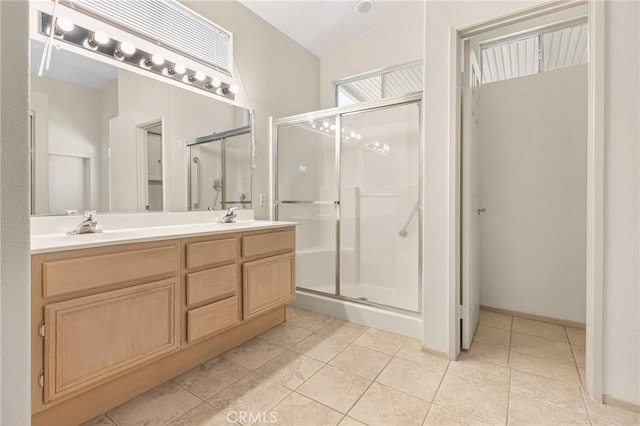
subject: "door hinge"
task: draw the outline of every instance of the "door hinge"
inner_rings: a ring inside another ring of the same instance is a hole
[[[465,305],[458,305],[456,309],[456,312],[458,319],[465,319],[464,306]]]
[[[40,374],[38,378],[38,383],[39,387],[44,387],[45,376],[44,371],[45,370],[41,370]]]
[[[44,321],[41,321],[38,326],[38,335],[42,338],[44,338],[45,334],[45,326]]]

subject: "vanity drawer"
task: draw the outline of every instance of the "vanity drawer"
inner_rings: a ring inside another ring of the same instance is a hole
[[[238,283],[237,276],[237,267],[235,263],[234,264],[187,274],[186,278],[187,300],[187,305],[192,305],[209,300],[217,300],[236,295]]]
[[[235,261],[237,256],[237,243],[235,238],[230,238],[218,240],[192,243],[186,244],[186,267],[190,269],[233,261]]]
[[[283,231],[263,234],[250,235],[242,237],[242,257],[251,257],[287,251],[293,251],[295,247],[295,233],[292,229],[287,231]]]
[[[43,292],[45,298],[121,283],[137,281],[147,278],[178,274],[179,267],[178,246],[173,244],[168,246],[139,250],[127,250],[108,254],[53,261],[47,261],[43,263]]]
[[[238,298],[235,296],[187,312],[187,341],[192,342],[237,324],[240,320]]]

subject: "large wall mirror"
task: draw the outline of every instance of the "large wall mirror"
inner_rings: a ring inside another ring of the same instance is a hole
[[[249,111],[192,91],[184,89],[132,71],[63,49],[54,50],[49,69],[38,77],[39,60],[45,45],[36,40],[31,40],[31,182],[31,214],[65,214],[70,211],[129,212],[223,209],[235,205],[242,208],[251,208],[251,121]]]

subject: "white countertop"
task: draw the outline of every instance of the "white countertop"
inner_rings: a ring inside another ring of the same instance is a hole
[[[110,230],[105,229],[102,233],[71,235],[57,233],[52,234],[31,235],[31,254],[35,254],[114,245],[128,243],[133,243],[209,235],[265,229],[295,226],[296,222],[267,221],[259,220],[240,220],[235,223],[225,224],[215,222],[160,226],[136,228],[126,228]]]

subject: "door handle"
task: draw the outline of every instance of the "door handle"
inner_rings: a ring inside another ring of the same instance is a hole
[[[481,208],[477,209],[477,214],[480,215],[484,214],[485,213],[487,209],[485,208]]]

